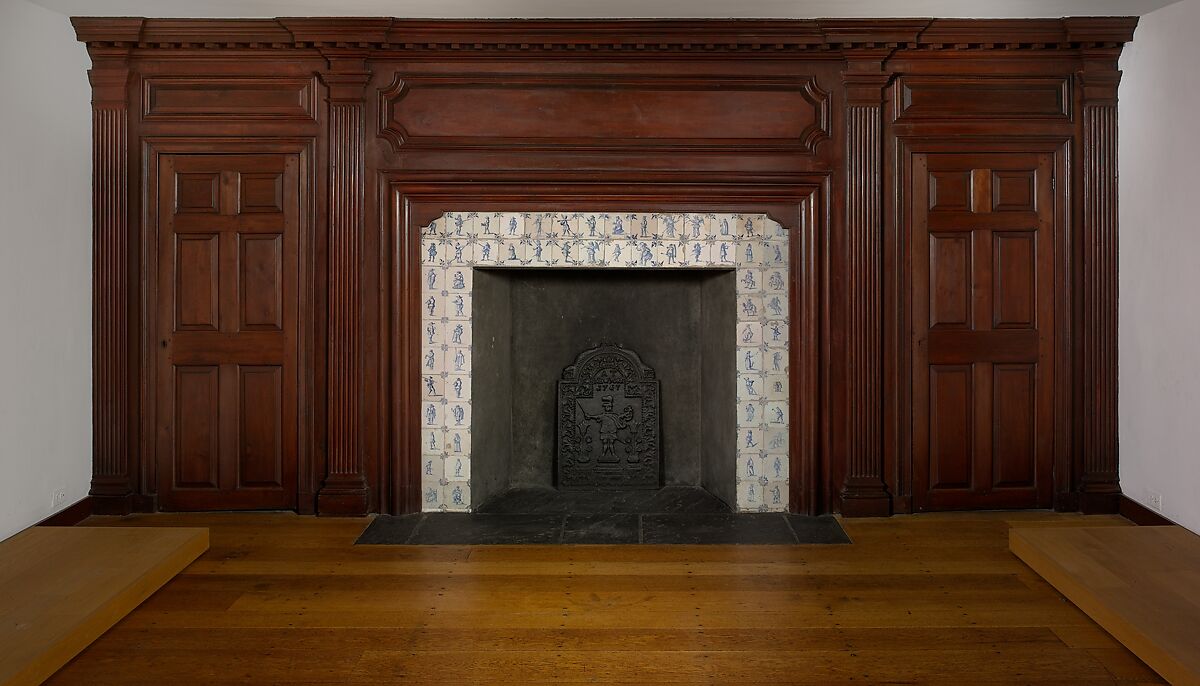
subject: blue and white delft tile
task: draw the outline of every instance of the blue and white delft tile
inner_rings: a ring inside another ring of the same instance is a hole
[[[762,448],[766,452],[774,454],[782,453],[786,455],[788,448],[788,427],[768,427],[764,433],[764,440]]]
[[[762,294],[747,293],[738,295],[736,308],[737,308],[736,316],[739,321],[761,321],[764,317],[764,299]]]
[[[789,462],[787,453],[768,453],[763,459],[763,469],[762,473],[770,480],[775,481],[786,481],[789,477]]]
[[[428,345],[423,346],[421,355],[420,364],[421,371],[423,375],[440,375],[446,371],[445,362],[445,352],[440,344],[437,344],[432,346]]]
[[[443,503],[444,487],[439,483],[427,483],[422,481],[422,511],[437,511],[443,509]]]
[[[445,456],[440,454],[424,454],[422,458],[421,474],[422,486],[431,486],[435,487],[440,486],[444,478]]]
[[[453,511],[466,512],[471,510],[471,489],[469,481],[450,481],[443,487],[444,495],[444,501],[441,509],[448,511]]]
[[[743,374],[756,374],[763,373],[767,371],[764,366],[762,351],[758,347],[742,346],[738,346],[737,353],[736,369]]]
[[[764,378],[762,395],[767,400],[787,400],[789,396],[788,385],[788,376],[785,374],[767,374]]]
[[[425,460],[432,456],[440,457],[444,453],[445,447],[445,432],[440,426],[435,428],[424,427],[421,432],[421,453]]]
[[[447,482],[464,481],[468,481],[470,477],[470,461],[463,456],[459,455],[446,455],[444,465],[444,477]]]
[[[744,347],[761,347],[763,344],[763,325],[758,321],[741,321],[736,324],[735,331],[737,339],[736,345]]]
[[[764,352],[763,359],[764,368],[768,374],[786,374],[788,371],[788,359],[787,350],[782,348],[773,348],[767,347]]]
[[[788,481],[770,481],[763,487],[764,511],[786,511],[788,507]]]
[[[771,319],[765,321],[762,325],[762,339],[764,344],[770,348],[779,348],[786,349],[788,346],[788,339],[789,333],[787,321],[779,319]]]
[[[471,405],[467,402],[447,402],[445,406],[445,414],[444,425],[448,431],[454,430],[467,431],[471,428]]]
[[[768,428],[787,428],[789,424],[788,402],[784,401],[766,402],[764,408],[764,422]]]
[[[448,347],[444,352],[442,360],[443,370],[446,374],[452,374],[456,375],[463,374],[469,375],[471,372],[471,349],[462,347]]]
[[[445,438],[445,453],[448,457],[463,458],[469,460],[471,453],[471,433],[469,428],[464,429],[452,428],[446,430],[443,434]]]
[[[756,481],[763,476],[761,455],[756,452],[746,452],[738,454],[738,468],[737,479],[741,481]]]
[[[471,317],[471,306],[472,294],[469,292],[450,292],[444,297],[443,310],[443,316],[451,320],[469,320]]]
[[[471,399],[471,379],[471,375],[462,373],[456,374],[448,373],[444,379],[444,389],[443,396],[449,401],[459,401],[466,402]]]
[[[736,376],[736,396],[738,403],[742,403],[762,400],[764,395],[764,388],[767,382],[766,376],[761,373],[743,373],[739,372]]]

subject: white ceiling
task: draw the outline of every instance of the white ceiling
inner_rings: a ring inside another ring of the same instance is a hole
[[[900,17],[1036,17],[1142,15],[1178,0],[493,0],[29,0],[38,5],[68,15],[99,16],[196,17],[356,16],[379,16],[413,18],[739,18]]]

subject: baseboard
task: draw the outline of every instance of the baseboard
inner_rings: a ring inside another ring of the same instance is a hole
[[[37,523],[36,526],[45,526],[64,527],[73,526],[83,521],[93,513],[93,503],[91,495],[86,497]]]
[[[1080,493],[1079,499],[1080,511],[1084,514],[1115,514],[1119,512],[1120,501],[1122,496],[1121,492],[1089,492],[1085,491]]]
[[[1140,526],[1174,526],[1174,522],[1122,494],[1119,505],[1119,514],[1123,517]]]

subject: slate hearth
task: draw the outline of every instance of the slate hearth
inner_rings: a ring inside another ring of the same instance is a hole
[[[543,488],[515,488],[499,494],[473,513],[427,513],[377,517],[357,540],[357,544],[416,545],[591,544],[755,544],[778,545],[851,543],[835,517],[829,516],[813,517],[783,513],[731,513],[726,505],[700,488],[669,487],[656,491],[628,492],[615,499],[612,493],[569,493]]]

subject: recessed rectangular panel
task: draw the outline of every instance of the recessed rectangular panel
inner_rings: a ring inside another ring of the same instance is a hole
[[[1037,267],[1036,232],[1017,232],[993,233],[993,328],[1036,328]]]
[[[283,271],[282,256],[283,236],[278,234],[241,234],[239,238],[239,276],[240,330],[278,330],[282,328],[283,308]]]
[[[175,366],[174,441],[174,482],[176,487],[194,489],[200,488],[217,489],[219,482],[219,368],[215,365],[198,366]]]
[[[1036,366],[1032,364],[1022,365],[993,365],[993,485],[998,488],[1009,487],[1027,487],[1035,485],[1036,475]]]
[[[486,76],[405,75],[381,95],[382,134],[397,147],[487,148],[519,144],[542,145],[564,148],[675,146],[730,148],[761,147],[813,150],[817,142],[828,137],[829,98],[810,77],[656,77],[588,74],[537,75],[493,74]],[[488,116],[478,115],[484,107]]]
[[[929,315],[931,328],[968,328],[971,320],[971,233],[953,235],[929,235]]]
[[[239,487],[280,487],[282,478],[282,367],[274,365],[242,365],[238,367],[239,387],[239,422],[238,467]]]
[[[282,211],[283,203],[283,174],[269,173],[241,173],[240,178],[239,209],[240,213],[276,213]]]
[[[1065,120],[1069,117],[1070,105],[1067,82],[1061,77],[1039,78],[939,76],[904,76],[900,83],[900,119],[920,119],[925,120],[987,118],[1055,119]]]
[[[149,121],[168,121],[213,119],[230,120],[311,120],[315,119],[316,99],[312,78],[281,77],[186,77],[152,76],[145,79],[144,118]]]
[[[929,470],[929,485],[931,489],[966,489],[971,487],[973,480],[972,468],[973,422],[972,412],[973,402],[972,365],[932,365],[929,371]]]
[[[220,174],[215,172],[191,172],[176,174],[176,213],[183,214],[195,214],[200,213],[215,214],[219,212]]]
[[[970,207],[970,173],[965,171],[931,171],[929,175],[929,208],[934,211],[967,211]]]
[[[219,329],[219,237],[215,234],[194,235],[190,234],[176,234],[175,267],[175,331],[214,330]]]
[[[1032,170],[998,170],[992,172],[992,207],[994,211],[1000,212],[1023,211],[1032,212],[1036,211],[1036,172]]]

